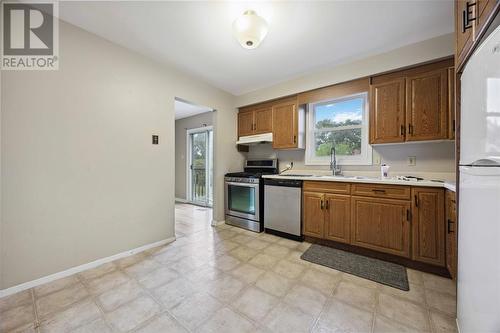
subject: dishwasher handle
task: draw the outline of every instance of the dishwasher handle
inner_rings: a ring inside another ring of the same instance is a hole
[[[296,187],[301,188],[302,186],[302,181],[300,180],[280,179],[264,179],[264,185],[274,186],[291,187]]]

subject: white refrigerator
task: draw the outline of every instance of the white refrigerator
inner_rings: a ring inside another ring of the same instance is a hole
[[[500,26],[479,46],[466,65],[461,78],[460,180],[459,191],[458,271],[457,278],[457,321],[461,333],[476,332],[500,332]]]

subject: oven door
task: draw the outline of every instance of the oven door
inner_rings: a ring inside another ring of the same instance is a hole
[[[255,221],[260,221],[259,211],[259,184],[225,181],[225,214]]]

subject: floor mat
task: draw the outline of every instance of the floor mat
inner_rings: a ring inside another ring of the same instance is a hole
[[[313,244],[302,254],[301,258],[307,261],[328,267],[364,278],[383,284],[406,291],[409,290],[408,278],[406,268],[400,265],[373,258],[368,257],[344,251],[329,247]]]

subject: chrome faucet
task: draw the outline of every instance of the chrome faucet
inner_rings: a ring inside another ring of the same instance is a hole
[[[330,156],[330,170],[332,170],[333,177],[334,176],[341,175],[341,170],[339,166],[337,166],[336,153],[335,147],[332,146]]]

